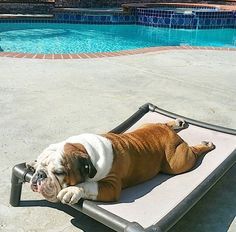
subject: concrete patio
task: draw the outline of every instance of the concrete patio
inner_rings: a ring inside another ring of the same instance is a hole
[[[191,118],[222,126],[236,129],[236,104],[235,100],[236,86],[236,51],[180,50],[148,53],[138,55],[93,59],[69,60],[53,60],[21,59],[4,57],[0,58],[0,107],[1,111],[0,126],[1,153],[0,160],[0,231],[35,231],[62,232],[84,231],[88,232],[99,231],[112,231],[84,215],[78,213],[68,207],[47,203],[37,194],[32,192],[28,186],[24,186],[22,195],[24,200],[21,207],[13,208],[9,204],[11,168],[17,163],[34,160],[41,151],[49,144],[60,141],[72,135],[85,132],[101,133],[110,130],[129,116],[141,105],[147,102],[151,102],[164,109]],[[236,188],[236,165],[209,191],[204,198],[175,225],[171,231],[194,232],[213,231],[217,232],[228,231],[236,231]]]

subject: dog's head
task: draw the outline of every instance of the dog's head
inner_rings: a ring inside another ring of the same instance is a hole
[[[96,171],[83,145],[79,144],[63,143],[60,144],[55,144],[51,145],[41,153],[36,161],[29,165],[34,168],[35,172],[31,180],[31,188],[33,191],[41,193],[46,199],[52,202],[57,202],[57,196],[61,189],[70,186],[76,185],[84,181],[88,178],[95,177]]]

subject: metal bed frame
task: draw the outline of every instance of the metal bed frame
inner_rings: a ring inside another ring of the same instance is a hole
[[[153,231],[160,232],[167,231],[190,209],[198,202],[201,198],[224,174],[236,163],[236,149],[218,166],[214,172],[209,175],[206,180],[195,188],[192,193],[181,202],[169,213],[156,224],[144,229],[138,222],[131,222],[108,211],[102,208],[93,202],[88,200],[81,200],[76,204],[70,206],[75,209],[102,223],[116,231],[133,232]],[[156,112],[162,115],[172,118],[176,118],[180,117],[187,121],[190,124],[200,127],[232,135],[236,135],[236,130],[205,123],[181,116],[159,108],[151,103],[147,103],[140,107],[134,114],[121,124],[109,132],[122,133],[127,130],[147,113],[150,112]],[[10,204],[15,207],[19,206],[21,201],[21,196],[22,184],[25,182],[30,182],[33,174],[32,170],[28,170],[25,163],[21,163],[14,166],[12,170]]]

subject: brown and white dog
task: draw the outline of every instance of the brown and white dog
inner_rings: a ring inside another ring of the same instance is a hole
[[[190,170],[195,164],[198,157],[216,148],[211,142],[204,142],[195,146],[189,146],[176,133],[188,126],[182,119],[177,119],[163,124],[158,123],[154,124],[146,124],[132,132],[121,134],[108,133],[103,135],[87,134],[83,134],[71,137],[60,143],[51,145],[42,152],[34,165],[35,172],[31,180],[31,189],[40,193],[48,200],[54,202],[61,201],[62,203],[75,204],[82,198],[100,201],[118,201],[122,189],[143,182],[152,178],[160,172],[171,174],[179,174]]]

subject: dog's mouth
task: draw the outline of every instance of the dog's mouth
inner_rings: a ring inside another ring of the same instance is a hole
[[[38,192],[41,193],[42,187],[42,181],[40,180],[36,181],[38,182],[31,183],[31,188],[34,192]]]
[[[49,201],[53,202],[57,202],[57,196],[61,189],[62,189],[60,183],[54,178],[48,177],[42,180],[39,179],[39,180],[31,182],[31,187],[32,191],[40,193],[45,198]]]

